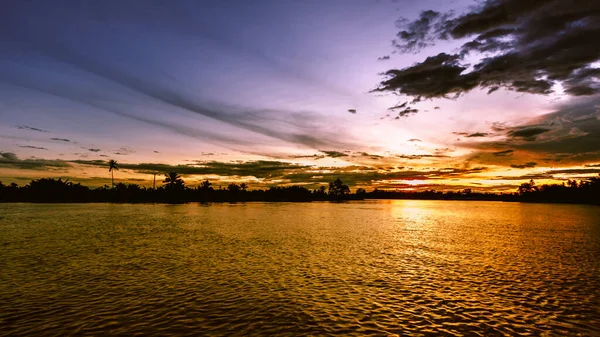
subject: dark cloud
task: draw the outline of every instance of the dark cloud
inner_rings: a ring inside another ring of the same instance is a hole
[[[293,159],[313,159],[317,160],[322,159],[327,157],[326,155],[318,154],[314,154],[312,155],[295,155],[289,156],[286,158]]]
[[[37,132],[49,133],[50,132],[42,129],[41,129],[25,125],[19,125],[15,126],[19,129],[24,130],[36,131]]]
[[[465,147],[477,150],[471,158],[482,163],[501,165],[532,161],[558,164],[562,166],[571,165],[580,165],[600,162],[600,95],[576,98],[566,103],[559,105],[554,112],[537,117],[527,123],[516,126],[508,126],[503,123],[494,123],[491,127],[494,136],[501,139],[486,142],[476,141],[460,143]],[[494,152],[499,152],[507,148],[513,149],[514,154],[510,161],[494,156],[485,155]]]
[[[527,174],[518,176],[497,176],[489,179],[494,180],[507,180],[524,181],[522,180],[528,181],[532,179],[534,180],[543,179],[553,179],[553,175],[546,173],[535,173],[531,174]]]
[[[19,160],[17,156],[13,153],[7,152],[0,152],[0,158],[2,158],[4,160],[13,161],[17,161]]]
[[[527,168],[532,168],[536,166],[538,164],[535,162],[526,162],[528,163],[517,165],[515,164],[511,165],[512,168],[516,168],[520,169]]]
[[[436,40],[467,39],[456,54],[441,53],[415,65],[402,69],[393,69],[386,72],[388,79],[381,82],[378,91],[392,91],[411,96],[426,98],[456,96],[478,87],[487,88],[489,93],[504,88],[521,92],[544,94],[551,92],[554,84],[561,83],[566,93],[575,96],[600,93],[600,68],[593,66],[600,58],[600,49],[595,41],[600,41],[600,1],[576,0],[572,1],[556,0],[485,0],[479,6],[466,13],[456,16],[451,13],[444,14],[433,11],[424,11],[415,22],[401,21],[401,29],[394,43],[401,52],[416,52],[430,45]],[[480,56],[479,61],[470,67],[468,63],[474,53]]]
[[[385,56],[384,56],[377,58],[377,60],[382,61],[388,60],[391,58],[389,57],[391,56],[387,55]]]
[[[491,135],[490,133],[480,132],[473,133],[463,132],[454,132],[452,133],[458,135],[463,136],[469,138],[487,137]]]
[[[183,175],[209,175],[232,176],[252,176],[258,178],[267,178],[283,174],[287,170],[307,169],[311,166],[275,161],[258,161],[236,162],[225,162],[210,161],[187,165],[172,165],[156,163],[141,163],[137,164],[119,163],[120,170],[127,169],[140,173],[145,173],[149,174],[158,173],[163,173],[173,171],[177,172]],[[104,167],[108,165],[106,160],[76,160],[72,163]]]
[[[347,153],[336,151],[330,151],[320,150],[318,151],[324,154],[328,157],[335,158],[343,157],[347,157],[348,155]]]
[[[385,185],[397,183],[400,180],[431,180],[446,179],[454,177],[462,177],[466,175],[480,173],[486,170],[484,168],[464,169],[449,168],[425,170],[421,171],[415,170],[388,171],[384,172],[378,171],[371,168],[357,167],[348,167],[344,168],[319,168],[326,169],[326,172],[298,172],[294,171],[283,176],[281,178],[291,183],[312,182],[312,184],[322,184],[327,183],[337,178],[343,179],[343,181],[351,186],[362,185]]]
[[[535,139],[536,136],[541,134],[544,133],[551,131],[552,130],[548,128],[533,126],[535,127],[529,127],[513,129],[514,130],[509,131],[507,135],[510,137],[517,137],[525,139],[530,141]]]
[[[413,108],[408,107],[398,113],[399,116],[402,117],[408,116],[408,115],[416,113],[420,110]]]
[[[359,156],[368,158],[372,160],[379,160],[385,158],[385,157],[380,155],[370,154],[366,152],[361,152],[360,151]]]
[[[18,147],[24,148],[28,148],[42,150],[48,150],[47,148],[35,146],[27,145],[21,145]]]
[[[584,169],[556,169],[548,170],[547,173],[552,174],[600,174],[600,168],[586,168]]]
[[[93,148],[89,148],[88,151],[93,152],[100,152],[101,150],[102,149]]]
[[[469,138],[480,137],[486,137],[490,135],[491,134],[487,133],[478,132],[476,133],[469,134],[465,137]]]
[[[61,168],[70,167],[71,165],[65,161],[57,160],[35,159],[19,159],[14,153],[8,152],[0,152],[0,167],[13,168],[23,169],[38,170],[46,170],[56,168]]]
[[[396,48],[405,53],[412,52],[416,52],[434,43],[435,38],[431,33],[440,30],[440,21],[445,18],[441,13],[431,10],[420,12],[420,18],[412,22],[405,19],[401,19],[396,22],[397,26],[402,29],[397,35],[398,39],[393,41]]]
[[[419,100],[423,98],[445,97],[449,94],[459,94],[472,89],[479,85],[479,80],[477,75],[473,73],[462,74],[468,67],[460,64],[458,55],[450,55],[443,52],[436,56],[429,57],[423,62],[413,66],[399,70],[395,69],[389,70],[384,74],[389,78],[381,82],[380,86],[373,91],[393,91],[402,94],[415,97]]]
[[[123,155],[123,156],[132,154],[136,152],[135,150],[127,147],[122,147],[117,150],[118,151],[113,152],[113,154],[118,155]],[[91,148],[90,151],[92,150]],[[97,149],[93,149],[95,150]],[[94,152],[96,151],[92,151]]]
[[[407,155],[402,154],[398,155],[394,155],[394,157],[403,159],[416,160],[426,158],[449,158],[449,156],[440,154],[427,154],[411,155]]]
[[[407,141],[412,142],[421,142],[421,140],[420,139],[412,138],[414,139],[410,139]]]
[[[356,114],[357,112],[357,110],[355,109],[350,109],[347,111],[353,114]]]
[[[49,138],[52,140],[66,142],[72,142],[68,139],[62,138]]]
[[[397,105],[389,108],[388,110],[390,110],[403,109],[407,107],[408,102],[403,102],[405,103],[399,104]]]
[[[506,150],[494,152],[493,153],[494,156],[506,156],[511,155],[515,152],[513,151],[515,150],[510,149]]]

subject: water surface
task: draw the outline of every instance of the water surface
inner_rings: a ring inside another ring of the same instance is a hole
[[[410,201],[373,201],[342,203],[268,203],[161,205],[80,204],[0,204],[0,335],[218,335],[471,335],[475,336],[514,335],[600,335],[600,206],[448,201]]]

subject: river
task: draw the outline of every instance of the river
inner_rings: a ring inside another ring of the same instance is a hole
[[[0,335],[20,336],[49,335],[231,336],[264,335],[479,335],[484,336],[507,335],[600,335],[600,206],[458,201],[387,200],[350,202],[201,204],[170,205],[92,204],[0,204]]]

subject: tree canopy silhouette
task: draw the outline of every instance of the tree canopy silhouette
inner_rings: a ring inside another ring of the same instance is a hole
[[[165,179],[163,182],[167,189],[183,189],[185,185],[184,181],[181,177],[177,172],[170,172],[165,175]]]
[[[15,183],[5,185],[0,182],[0,202],[163,202],[167,203],[200,202],[277,201],[328,201],[375,199],[412,199],[435,200],[484,200],[565,203],[600,204],[600,176],[588,178],[579,181],[569,180],[562,184],[538,185],[533,181],[521,184],[513,193],[481,193],[467,188],[457,191],[445,191],[425,190],[421,191],[387,190],[376,189],[368,193],[362,188],[357,189],[355,194],[351,194],[348,187],[339,178],[329,184],[329,192],[324,185],[312,191],[302,186],[274,186],[267,189],[242,189],[240,185],[233,183],[224,188],[214,189],[208,180],[202,182],[196,187],[187,187],[178,172],[171,172],[166,174],[163,186],[156,188],[146,187],[135,184],[118,183],[112,187],[106,185],[95,189],[67,180],[48,178],[33,180],[27,185],[21,187]]]
[[[335,198],[340,198],[344,196],[345,195],[350,193],[350,191],[349,187],[342,182],[339,178],[334,181],[329,183],[329,192],[328,190],[329,195]]]

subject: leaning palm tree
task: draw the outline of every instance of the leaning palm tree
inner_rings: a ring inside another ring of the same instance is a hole
[[[114,172],[115,170],[119,170],[118,165],[118,164],[115,160],[111,160],[108,162],[109,168],[109,172],[111,172],[111,178],[112,186],[114,189]]]

